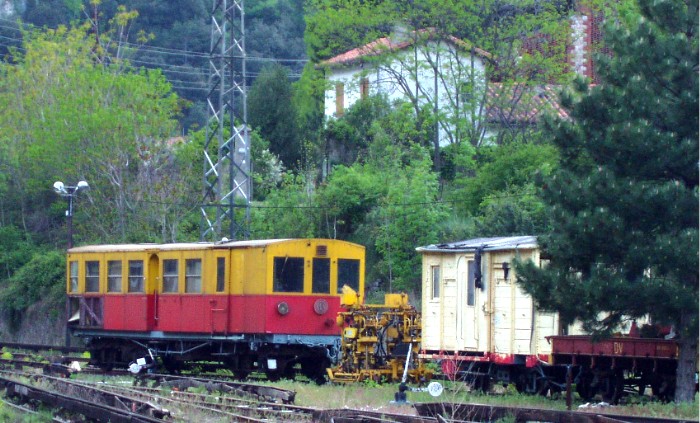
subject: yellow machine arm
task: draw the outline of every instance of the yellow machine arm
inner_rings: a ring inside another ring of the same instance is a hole
[[[348,311],[338,313],[337,324],[342,328],[341,345],[341,356],[337,367],[326,369],[331,382],[340,383],[357,382],[370,379],[379,382],[401,382],[405,371],[408,380],[418,384],[432,379],[432,372],[424,367],[422,360],[418,358],[422,334],[420,313],[412,305],[408,304],[407,294],[385,294],[385,304],[377,305],[367,305],[359,304],[357,294],[346,285],[343,289],[341,303]]]

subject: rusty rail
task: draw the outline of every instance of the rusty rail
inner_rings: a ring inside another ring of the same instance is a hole
[[[254,397],[264,401],[273,402],[281,402],[285,404],[293,404],[297,392],[268,386],[237,382],[190,377],[178,376],[159,374],[145,374],[141,378],[155,380],[157,385],[174,387],[182,390],[192,387],[201,387],[205,388],[209,391],[216,390],[223,392]]]
[[[68,395],[25,384],[11,379],[0,377],[0,386],[6,390],[6,395],[10,397],[18,397],[24,400],[35,400],[53,407],[58,407],[75,413],[79,413],[99,421],[119,423],[137,422],[150,423],[163,422],[162,418],[170,414],[166,411],[149,403],[136,401],[126,397],[112,394],[106,395],[93,395],[89,400],[81,398],[74,393]],[[103,403],[96,402],[97,397],[101,399]]]
[[[672,419],[643,416],[613,414],[602,412],[578,411],[566,411],[530,408],[474,404],[430,403],[419,403],[414,405],[419,415],[436,418],[440,421],[453,422],[470,421],[474,422],[485,421],[493,421],[506,418],[511,419],[517,422],[538,421],[557,423],[611,423],[616,422],[639,423],[698,423],[697,420]]]

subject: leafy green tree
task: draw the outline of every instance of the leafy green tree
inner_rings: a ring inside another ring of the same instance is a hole
[[[252,86],[248,95],[249,122],[252,127],[259,131],[260,135],[269,142],[271,152],[278,156],[287,168],[297,168],[300,164],[302,151],[299,136],[296,113],[293,107],[293,90],[289,78],[288,69],[278,64],[264,68]]]
[[[301,238],[318,236],[318,208],[315,203],[315,195],[312,188],[312,184],[302,175],[287,174],[283,178],[280,188],[272,191],[268,195],[264,203],[253,205],[251,213],[251,236],[255,239],[278,238]]]
[[[438,227],[447,215],[444,206],[437,201],[438,187],[438,175],[432,171],[432,163],[428,150],[415,144],[407,148],[382,140],[381,135],[377,135],[379,139],[372,146],[372,157],[368,165],[373,168],[377,182],[383,191],[378,203],[367,218],[368,224],[372,225],[373,241],[379,257],[374,273],[389,283],[387,287],[390,292],[403,291],[417,293],[421,290],[420,279],[420,255],[415,253],[415,247],[438,242]]]
[[[588,330],[608,335],[624,320],[649,315],[655,323],[674,325],[680,345],[676,386],[676,401],[692,401],[694,393],[693,374],[697,368],[699,275],[698,256],[698,1],[638,0],[638,13],[620,14],[618,19],[609,21],[605,43],[611,54],[598,57],[599,86],[590,87],[582,81],[576,85],[577,95],[566,96],[563,103],[570,111],[571,120],[549,122],[549,129],[561,154],[561,168],[544,181],[542,194],[552,220],[552,230],[540,239],[544,252],[552,258],[548,268],[538,269],[531,264],[520,266],[519,281],[543,309],[558,310],[567,324],[579,318]]]
[[[490,146],[481,148],[477,156],[474,176],[462,174],[454,180],[450,192],[446,197],[455,202],[455,209],[462,214],[481,214],[480,208],[488,198],[519,195],[519,191],[527,187],[531,191],[537,173],[549,175],[557,165],[558,153],[554,145],[543,143],[527,142],[529,143],[511,143],[501,146]]]
[[[105,66],[108,51],[95,47],[96,39],[83,27],[70,28],[60,27],[55,30],[25,34],[23,50],[13,57],[14,62],[1,64],[2,82],[0,89],[0,124],[4,129],[2,141],[9,155],[5,160],[14,175],[12,192],[17,205],[17,220],[26,222],[23,226],[29,231],[43,232],[46,219],[46,204],[65,202],[49,190],[54,180],[64,180],[68,185],[82,179],[90,183],[91,189],[78,197],[81,201],[78,210],[88,218],[75,219],[77,237],[91,229],[87,238],[94,240],[150,240],[166,238],[162,220],[168,215],[161,207],[150,207],[165,202],[173,203],[171,196],[191,190],[180,172],[191,171],[176,167],[173,156],[176,142],[170,139],[177,130],[176,117],[179,111],[179,103],[162,74],[156,71],[135,71],[117,58],[112,58]],[[56,224],[64,224],[62,215]]]

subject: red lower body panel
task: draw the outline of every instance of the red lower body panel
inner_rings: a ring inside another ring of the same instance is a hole
[[[182,333],[226,334],[247,333],[311,335],[339,335],[340,330],[334,322],[340,309],[339,298],[332,296],[289,296],[277,295],[273,296],[183,295],[130,295],[104,295],[104,330],[119,331],[156,331]]]

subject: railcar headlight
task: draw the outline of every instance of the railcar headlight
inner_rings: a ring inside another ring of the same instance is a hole
[[[289,313],[289,305],[285,302],[283,301],[277,304],[277,310],[280,315],[285,315]]]

